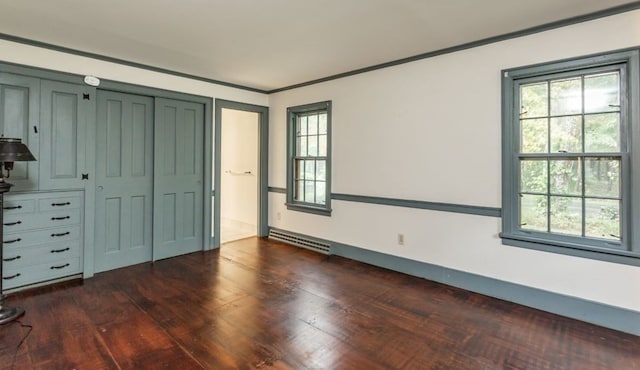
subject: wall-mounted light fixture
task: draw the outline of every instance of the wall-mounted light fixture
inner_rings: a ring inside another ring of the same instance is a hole
[[[84,81],[87,85],[96,87],[100,85],[100,79],[97,77],[89,75],[88,75],[84,77]]]

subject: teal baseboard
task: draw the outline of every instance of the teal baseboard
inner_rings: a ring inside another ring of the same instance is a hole
[[[613,306],[543,290],[445,267],[386,254],[361,248],[287,231],[281,230],[302,237],[321,242],[329,243],[331,247],[331,254],[351,259],[395,271],[422,278],[526,306],[604,327],[640,336],[640,312]]]

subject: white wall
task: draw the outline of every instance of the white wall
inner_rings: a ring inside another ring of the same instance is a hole
[[[492,207],[501,207],[501,69],[510,68],[640,45],[640,10],[375,71],[270,95],[270,186],[286,187],[286,107],[332,99],[333,156],[332,192]],[[333,215],[327,217],[286,210],[284,194],[270,193],[269,225],[276,227],[368,249],[623,308],[640,311],[640,267],[598,261],[501,245],[498,235],[501,221],[497,218],[338,201],[332,201]],[[397,233],[405,234],[405,246],[397,246]]]
[[[222,173],[221,178],[221,218],[253,226],[257,236],[258,200],[258,183],[259,175],[258,171],[259,131],[259,117],[257,113],[226,109],[222,109],[221,162]],[[251,172],[251,174],[244,174],[244,172]]]

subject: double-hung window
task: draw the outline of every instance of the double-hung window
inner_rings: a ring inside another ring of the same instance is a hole
[[[331,163],[330,159],[331,149],[331,101],[317,103],[288,108],[287,112],[288,120],[287,132],[288,138],[287,189],[287,207],[291,209],[325,215],[330,215],[331,211],[330,204],[330,173]]]
[[[503,243],[513,245],[636,265],[640,264],[640,168],[639,77],[638,50],[630,50],[503,71],[503,229],[502,233]]]

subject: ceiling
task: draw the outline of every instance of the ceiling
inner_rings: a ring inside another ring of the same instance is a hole
[[[521,30],[625,5],[640,6],[640,1],[614,0],[305,0],[0,0],[0,34],[21,38],[181,73],[267,91],[294,85]]]

